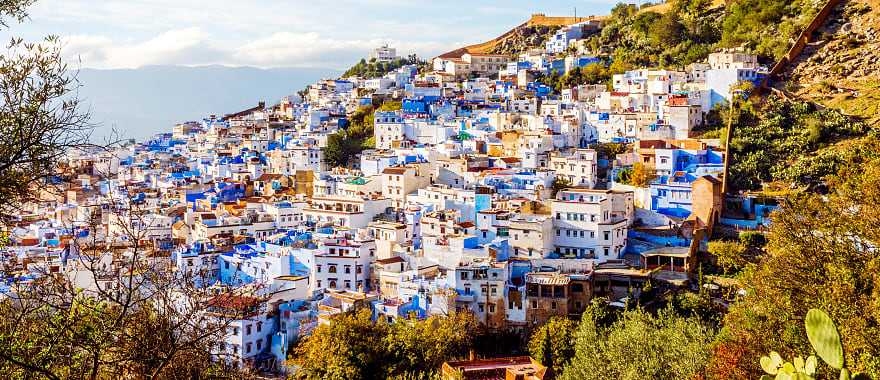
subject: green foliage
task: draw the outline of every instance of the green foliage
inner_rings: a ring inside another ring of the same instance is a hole
[[[333,134],[327,136],[327,145],[324,150],[324,158],[326,163],[333,167],[345,167],[349,165],[352,160],[365,149],[375,148],[374,127],[374,122],[375,110],[370,106],[364,106],[359,108],[353,113],[348,118],[350,124],[346,129],[342,129]],[[401,102],[387,102],[380,105],[377,110],[384,111],[396,110],[401,108]]]
[[[812,346],[821,359],[831,367],[839,370],[843,368],[844,364],[844,360],[843,349],[839,334],[836,327],[830,317],[822,311],[817,309],[812,309],[808,311],[805,322],[806,333]]]
[[[850,118],[836,110],[826,109],[816,109],[811,103],[796,101],[787,101],[771,96],[758,112],[748,101],[743,105],[741,114],[735,118],[733,139],[730,144],[732,157],[731,174],[733,187],[745,190],[759,189],[764,182],[781,181],[802,185],[815,185],[821,183],[825,177],[835,174],[843,165],[842,160],[820,163],[813,160],[798,164],[799,160],[844,139],[863,136],[870,131],[864,123]]]
[[[699,292],[691,292],[685,291],[676,293],[670,300],[670,307],[678,314],[682,316],[697,318],[710,326],[718,327],[723,318],[725,310],[715,303],[706,289],[701,287]]]
[[[744,45],[750,48],[764,62],[772,62],[782,57],[790,46],[790,39],[795,38],[811,19],[823,2],[818,2],[806,0],[742,0],[730,3],[727,7],[727,14],[723,21],[722,28],[722,37],[720,43],[721,47],[736,47]]]
[[[593,148],[596,150],[599,157],[611,160],[615,159],[617,155],[625,153],[628,151],[628,147],[626,144],[618,143],[600,143]]]
[[[840,380],[861,379],[871,379],[866,374],[858,374],[852,375],[850,370],[845,367],[844,351],[837,328],[829,315],[818,309],[809,309],[804,324],[808,338],[812,347],[826,364],[832,368],[840,371]],[[776,375],[776,379],[791,379],[812,380],[817,371],[817,361],[815,356],[810,356],[805,360],[797,355],[792,363],[783,362],[781,355],[774,351],[768,356],[763,356],[760,361],[761,368],[770,375]],[[770,379],[768,375],[763,375],[761,380]]]
[[[575,331],[578,325],[569,319],[564,317],[554,317],[538,328],[533,334],[528,344],[529,353],[534,358],[542,363],[543,365],[553,369],[556,373],[560,373],[574,355],[575,351]]]
[[[790,40],[798,34],[815,13],[820,2],[805,0],[744,0],[727,2],[726,6],[713,8],[711,0],[672,0],[668,9],[662,14],[649,9],[641,12],[633,5],[620,3],[614,8],[601,32],[588,38],[585,44],[595,51],[604,51],[612,56],[611,73],[620,73],[632,67],[680,67],[703,60],[713,51],[723,47],[727,48],[744,46],[758,55],[761,62],[770,65],[783,55],[790,45]]]
[[[552,185],[552,196],[555,197],[558,192],[567,188],[571,187],[572,185],[571,181],[564,177],[556,177]]]
[[[117,305],[77,295],[62,311],[48,304],[25,308],[8,300],[0,301],[0,379],[25,379],[38,378],[63,379],[110,378],[122,373],[137,378],[173,379],[178,378],[192,378],[197,375],[218,372],[229,378],[236,378],[236,372],[223,368],[223,364],[211,360],[210,348],[217,345],[209,327],[198,331],[205,337],[187,342],[182,350],[185,331],[175,329],[175,324],[165,313],[155,311],[155,305],[147,304],[134,310],[124,310]]]
[[[377,111],[394,111],[401,110],[402,108],[402,102],[400,101],[389,101],[381,104],[377,109]]]
[[[695,318],[687,318],[679,316],[669,310],[663,310],[656,317],[639,309],[623,312],[618,320],[608,325],[602,323],[603,315],[594,304],[585,312],[576,333],[575,355],[562,374],[561,379],[625,379],[629,380],[644,379],[692,379],[702,373],[709,354],[709,346],[713,337],[713,330]]]
[[[880,339],[880,308],[876,291],[880,286],[880,258],[873,243],[880,240],[880,158],[861,165],[843,168],[838,177],[830,181],[830,192],[826,195],[806,193],[793,194],[781,204],[780,210],[773,214],[765,254],[757,265],[739,277],[740,284],[746,291],[746,295],[730,307],[717,343],[711,371],[715,378],[758,377],[761,372],[757,364],[762,355],[773,350],[785,357],[793,357],[813,350],[803,323],[803,316],[807,315],[809,304],[822,309],[835,321],[842,341],[846,343],[843,352],[848,369],[877,377],[877,360],[880,350],[876,344]]]
[[[342,76],[344,78],[352,77],[369,78],[375,78],[384,76],[386,74],[406,65],[414,64],[417,65],[421,65],[425,63],[419,60],[414,54],[405,58],[401,58],[388,62],[379,62],[374,59],[367,61],[366,59],[362,59],[356,64],[347,70]]]
[[[784,362],[780,354],[774,351],[768,356],[762,357],[760,363],[763,370],[770,375],[776,375],[775,379],[786,380],[811,380],[816,373],[817,361],[815,356],[810,356],[805,360],[799,356],[795,357],[793,362]],[[769,380],[770,376],[764,375],[760,378],[763,380]]]
[[[640,162],[636,162],[632,167],[622,170],[618,174],[617,182],[638,187],[647,187],[656,177],[656,172],[654,168],[648,165],[646,165]]]
[[[606,50],[612,55],[610,73],[617,74],[635,67],[663,67],[682,66],[705,59],[720,37],[717,20],[724,15],[717,9],[711,9],[708,2],[704,0],[678,0],[673,3],[669,10],[663,14],[651,11],[638,12],[634,5],[620,4],[614,8],[601,33],[588,38],[586,44],[596,51]]]
[[[385,348],[380,343],[388,333],[389,325],[381,321],[374,323],[371,319],[371,313],[367,308],[352,312],[343,313],[334,317],[332,323],[320,325],[311,335],[294,348],[294,363],[300,367],[296,377],[307,379],[367,379],[373,374],[383,373],[384,367]]]
[[[715,256],[717,264],[720,266],[725,273],[738,272],[749,262],[745,256],[746,252],[746,247],[738,242],[730,241],[710,241],[708,244],[708,252]]]
[[[767,241],[766,237],[763,233],[759,232],[751,231],[747,231],[739,234],[739,242],[746,248],[762,248],[766,245]]]
[[[457,313],[448,317],[434,316],[422,321],[408,320],[401,320],[391,325],[388,334],[384,339],[386,350],[389,377],[408,376],[408,378],[417,378],[413,375],[429,375],[431,370],[440,368],[444,361],[465,356],[472,345],[476,322],[470,314],[464,313]],[[426,376],[420,378],[430,378]]]
[[[434,316],[424,320],[400,319],[391,325],[383,321],[373,322],[369,308],[336,315],[330,324],[321,325],[295,348],[292,360],[299,368],[295,377],[306,379],[363,379],[384,378],[407,379],[429,379],[435,376],[431,371],[437,369],[445,361],[464,356],[472,346],[476,322],[469,314],[463,313],[444,317]]]
[[[582,67],[575,67],[565,74],[560,76],[555,70],[548,75],[541,76],[535,80],[542,83],[552,88],[558,93],[563,89],[585,84],[602,84],[611,81],[611,71],[602,63],[592,63]]]

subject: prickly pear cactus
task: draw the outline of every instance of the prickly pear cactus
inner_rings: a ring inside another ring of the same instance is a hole
[[[840,370],[844,368],[844,358],[843,349],[838,331],[834,323],[828,315],[823,311],[816,309],[810,309],[807,314],[805,324],[807,335],[811,344],[820,358],[831,367]]]

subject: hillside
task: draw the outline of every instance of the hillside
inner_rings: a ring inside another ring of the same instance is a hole
[[[784,88],[796,96],[830,107],[842,109],[847,114],[863,118],[873,127],[880,127],[880,0],[844,0],[836,7],[826,23],[814,33],[815,42],[810,43],[784,73],[785,83]]]
[[[522,46],[519,44],[512,44],[512,42],[519,40],[524,40],[528,43],[532,43],[536,44],[541,41],[541,36],[546,36],[550,31],[554,31],[560,27],[591,20],[603,20],[605,16],[573,17],[567,17],[547,16],[543,14],[533,14],[527,21],[509,30],[497,37],[481,43],[470,45],[441,54],[439,57],[444,58],[455,58],[460,57],[466,53],[479,54],[498,53],[509,54],[515,52],[513,48],[509,48],[509,46]],[[536,38],[530,38],[530,36],[539,36]]]

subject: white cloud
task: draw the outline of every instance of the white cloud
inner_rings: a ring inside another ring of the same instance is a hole
[[[78,35],[70,36],[64,39],[64,51],[69,60],[75,61],[80,60],[83,67],[110,68],[136,68],[144,65],[159,64],[175,64],[181,62],[192,62],[192,64],[207,64],[221,62],[224,54],[219,50],[212,48],[208,34],[198,28],[187,28],[166,31],[152,38],[142,41],[118,41],[106,36]]]
[[[274,67],[324,67],[336,69],[344,69],[360,58],[366,56],[371,48],[387,42],[396,47],[401,55],[416,53],[424,57],[452,49],[457,45],[449,43],[400,41],[389,39],[341,39],[325,37],[318,33],[275,32],[267,36],[241,42],[220,41],[199,28],[191,28],[170,30],[143,41],[117,40],[106,36],[90,35],[73,35],[65,38],[65,54],[71,62],[81,62],[81,67],[104,68],[134,68],[146,65],[165,64],[178,64],[195,65],[218,64],[239,66]]]

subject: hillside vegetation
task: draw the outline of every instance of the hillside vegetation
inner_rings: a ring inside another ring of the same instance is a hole
[[[813,0],[737,0],[724,7],[720,2],[709,0],[674,0],[660,6],[645,8],[640,11],[636,6],[629,4],[618,4],[612,11],[600,33],[587,39],[584,46],[594,52],[611,56],[616,61],[622,61],[621,67],[649,67],[680,68],[691,63],[705,60],[711,52],[721,48],[744,48],[758,55],[761,62],[770,66],[785,53],[791,41],[811,19],[823,3]]]
[[[847,114],[862,117],[871,126],[880,127],[880,0],[847,0],[836,7],[829,21],[816,34],[816,41],[806,48],[803,54],[794,63],[785,74],[786,82],[778,86],[798,96],[826,106],[840,109]]]

